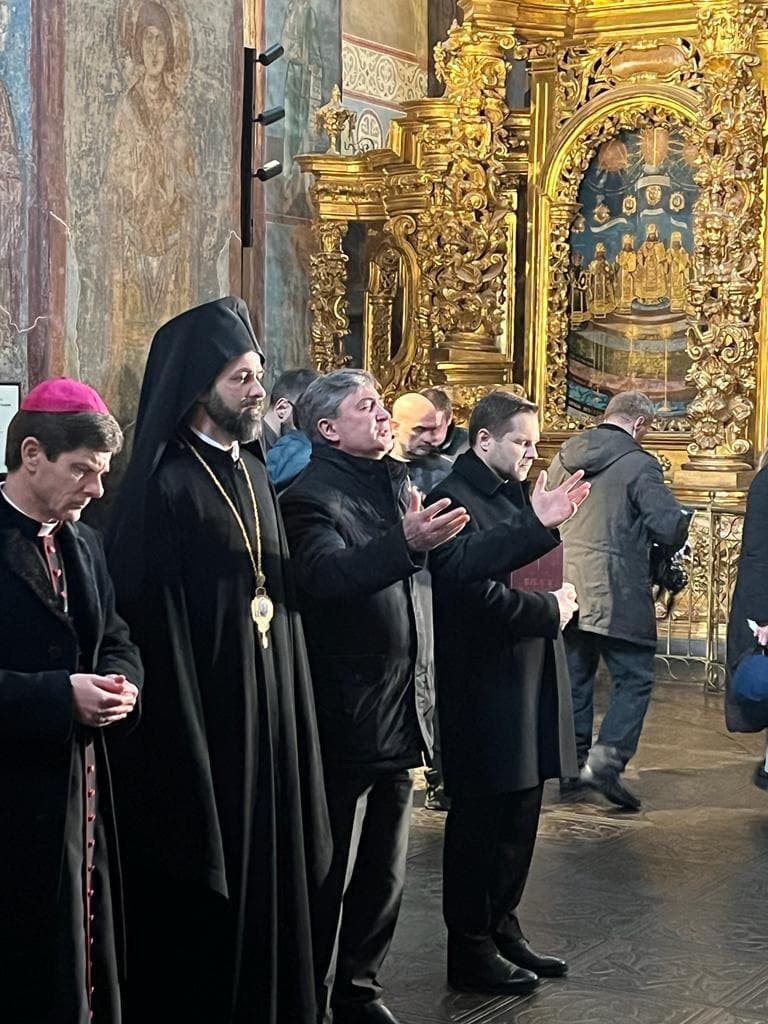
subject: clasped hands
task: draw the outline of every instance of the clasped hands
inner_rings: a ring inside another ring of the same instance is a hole
[[[99,728],[112,724],[123,719],[134,710],[139,693],[138,688],[124,676],[119,674],[101,675],[86,673],[77,673],[70,676],[74,708],[74,717],[82,725]]]

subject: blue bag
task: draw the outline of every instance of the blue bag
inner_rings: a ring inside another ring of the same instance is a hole
[[[757,710],[762,706],[768,707],[768,648],[757,645],[756,652],[743,657],[734,671],[731,683],[731,694],[734,699],[748,709]]]

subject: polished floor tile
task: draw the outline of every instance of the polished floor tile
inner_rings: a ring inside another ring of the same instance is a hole
[[[644,801],[640,814],[625,814],[593,794],[579,794],[561,802],[557,785],[548,783],[534,863],[520,913],[523,924],[536,948],[568,958],[569,978],[549,980],[529,996],[512,998],[452,993],[445,982],[445,934],[441,913],[441,854],[444,814],[423,810],[423,792],[416,793],[404,904],[393,946],[382,974],[386,1002],[402,1024],[756,1024],[768,1019],[768,796],[750,783],[756,761],[765,754],[763,736],[728,735],[723,723],[721,697],[704,693],[701,684],[658,683],[638,753],[627,773],[627,780]]]

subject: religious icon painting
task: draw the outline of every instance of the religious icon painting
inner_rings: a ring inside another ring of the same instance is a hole
[[[698,193],[686,139],[678,128],[661,127],[639,131],[624,130],[599,148],[582,178],[577,200],[582,210],[591,211],[581,231],[570,229],[571,257],[569,275],[569,331],[567,341],[567,412],[574,419],[590,423],[599,417],[613,394],[632,389],[642,390],[655,401],[658,417],[672,429],[674,419],[683,418],[696,390],[685,379],[691,362],[687,352],[687,291],[692,269],[693,235],[693,209]]]

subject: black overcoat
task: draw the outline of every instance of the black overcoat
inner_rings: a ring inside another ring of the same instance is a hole
[[[19,514],[0,498],[0,792],[0,944],[3,980],[0,986],[0,1016],[11,1019],[30,1020],[48,1020],[46,1002],[52,991],[55,928],[68,823],[82,811],[71,803],[70,786],[78,754],[70,675],[79,672],[123,674],[140,687],[143,675],[140,658],[122,619],[115,612],[114,596],[98,534],[85,525],[64,524],[58,536],[71,603],[78,603],[77,623],[58,606],[35,535],[19,528]],[[109,846],[111,888],[117,922],[121,920],[119,872],[110,784],[103,730],[89,730],[95,743],[100,812]],[[138,719],[138,709],[124,722],[108,730],[128,730]]]
[[[760,713],[750,714],[732,699],[730,688],[730,677],[742,657],[755,649],[755,639],[747,623],[748,617],[760,625],[768,623],[768,466],[756,474],[749,489],[737,578],[733,595],[727,635],[727,684],[725,710],[727,727],[730,731],[754,732],[768,726],[768,718]]]
[[[415,766],[431,754],[434,696],[430,581],[423,556],[410,553],[401,524],[410,488],[405,464],[386,458],[381,461],[348,455],[324,443],[315,444],[310,465],[280,497],[301,604],[308,645],[324,763],[331,769],[350,768],[380,772]]]
[[[548,552],[559,544],[558,534],[545,528],[531,510],[526,484],[502,481],[471,451],[457,457],[453,472],[429,497],[429,502],[447,496],[470,512],[470,523],[456,539],[430,553],[434,597],[438,701],[446,791],[453,793],[490,795],[530,788],[550,777],[577,775],[569,677],[560,633],[558,603],[552,594],[522,592],[508,588],[509,573]]]

